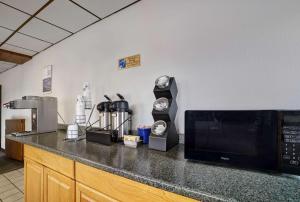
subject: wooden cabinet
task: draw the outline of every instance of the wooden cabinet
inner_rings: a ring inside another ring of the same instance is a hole
[[[25,145],[24,149],[25,161],[25,202],[109,202],[125,201],[162,202],[174,202],[178,201],[183,202],[194,202],[195,200],[176,194],[150,186],[122,177],[67,159],[63,157],[31,146]]]
[[[43,202],[43,198],[44,194],[43,193],[43,189],[44,169],[42,165],[28,159],[25,159],[24,166],[24,175],[25,183],[24,181],[25,191],[25,201],[28,202]]]
[[[7,157],[13,159],[20,161],[22,161],[24,160],[23,151],[23,144],[7,139],[5,141],[5,152]]]
[[[75,162],[76,174],[76,182],[78,182],[87,185],[95,190],[94,193],[102,194],[104,196],[109,196],[119,201],[127,201],[160,202],[173,202],[177,201],[184,202],[195,202],[195,200],[176,194],[159,189],[131,180],[88,166],[81,163]],[[95,200],[100,202],[103,200]]]
[[[113,199],[113,198],[95,190],[89,187],[77,182],[76,185],[76,202],[117,202],[117,200]]]
[[[16,160],[23,161],[24,157],[23,152],[23,144],[7,139],[5,141],[5,152],[7,157],[11,158]],[[25,119],[7,119],[9,120],[5,120],[5,134],[10,134],[14,132],[24,132],[25,130]]]
[[[52,153],[26,145],[25,145],[24,149],[25,161],[24,168],[25,166],[25,202],[75,202],[75,192],[74,169],[74,161]]]
[[[44,168],[44,202],[71,202],[75,201],[75,181],[67,177],[48,168]]]
[[[25,157],[30,159],[45,166],[46,167],[73,179],[74,179],[74,161],[63,157],[59,155],[54,154],[44,150],[40,149],[27,145],[25,145],[24,150],[24,155]]]

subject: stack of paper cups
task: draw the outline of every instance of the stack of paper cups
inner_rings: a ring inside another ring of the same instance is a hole
[[[92,104],[91,95],[90,86],[88,82],[85,82],[83,88],[83,95],[85,103],[85,109],[90,109],[92,108]]]
[[[78,138],[78,125],[74,124],[70,124],[72,125],[68,125],[67,132],[67,139],[73,139]]]
[[[85,107],[85,101],[83,96],[79,95],[77,96],[76,109],[75,122],[79,124],[85,123],[86,122]]]

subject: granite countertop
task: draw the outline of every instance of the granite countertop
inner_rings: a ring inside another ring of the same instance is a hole
[[[148,149],[147,144],[136,149],[128,148],[121,144],[115,144],[111,146],[107,146],[82,140],[77,142],[72,142],[64,141],[65,132],[61,131],[56,133],[47,133],[22,137],[18,137],[7,135],[6,138],[37,147],[46,150],[111,173],[162,189],[196,199],[204,201],[270,201],[300,201],[300,178],[295,176],[287,175],[261,173],[254,171],[250,171],[205,164],[184,159],[184,145],[179,145],[166,152],[161,152]]]

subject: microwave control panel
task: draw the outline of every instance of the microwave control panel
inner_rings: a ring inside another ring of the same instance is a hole
[[[282,160],[284,164],[292,166],[300,166],[300,144],[295,143],[291,143],[285,142],[283,144],[282,156]]]
[[[294,174],[300,174],[300,115],[299,111],[289,111],[287,112],[283,112],[281,130],[281,156],[282,168],[283,172]]]

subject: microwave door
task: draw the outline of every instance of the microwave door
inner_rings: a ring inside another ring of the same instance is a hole
[[[274,158],[276,151],[276,124],[274,124],[274,114],[269,111],[187,111],[185,119],[185,154],[186,158],[221,163],[226,163],[252,167],[272,167],[276,158]]]

